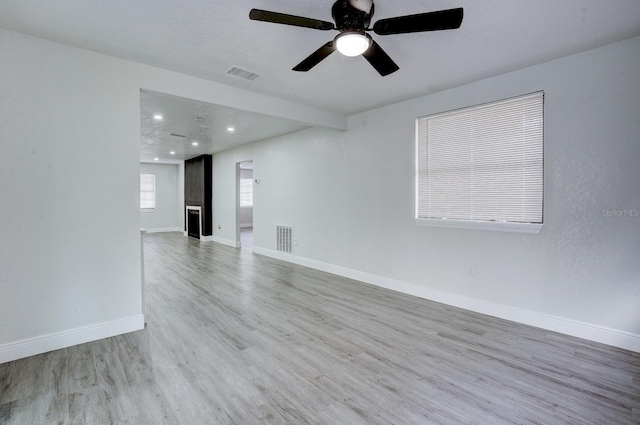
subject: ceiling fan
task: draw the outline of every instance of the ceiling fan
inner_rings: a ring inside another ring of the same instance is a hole
[[[463,17],[463,8],[458,8],[390,18],[378,20],[371,29],[369,26],[374,12],[373,0],[337,0],[332,7],[332,16],[335,23],[281,13],[255,9],[251,10],[249,16],[251,20],[263,21],[321,30],[336,30],[340,32],[334,39],[325,44],[293,68],[293,70],[307,72],[336,50],[347,56],[357,56],[362,55],[383,77],[400,69],[397,65],[367,32],[372,31],[378,35],[388,35],[429,31],[456,29],[460,27]]]

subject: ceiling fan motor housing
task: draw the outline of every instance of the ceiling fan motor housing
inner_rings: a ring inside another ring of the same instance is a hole
[[[332,16],[335,22],[337,29],[341,31],[349,30],[354,31],[362,31],[369,27],[374,11],[374,5],[371,3],[371,8],[368,13],[362,10],[355,8],[351,3],[352,0],[337,0],[332,7]]]

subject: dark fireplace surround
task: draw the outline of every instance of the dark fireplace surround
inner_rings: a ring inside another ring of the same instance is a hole
[[[184,191],[185,197],[185,232],[190,236],[200,238],[200,235],[211,237],[212,233],[212,155],[202,155],[185,161],[185,177],[184,181],[185,185]],[[193,228],[197,225],[198,229]]]

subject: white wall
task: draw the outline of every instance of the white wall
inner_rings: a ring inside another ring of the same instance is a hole
[[[140,173],[156,174],[156,209],[151,212],[140,212],[140,225],[149,232],[168,231],[182,231],[182,225],[183,215],[179,214],[183,211],[184,198],[180,198],[180,185],[179,164],[140,163]]]
[[[602,209],[639,208],[639,159],[640,39],[636,38],[589,52],[349,118],[349,132],[317,128],[214,156],[214,232],[221,239],[235,240],[235,162],[254,159],[254,176],[261,181],[255,192],[254,243],[264,249],[275,249],[275,224],[292,224],[299,239],[295,255],[348,272],[359,272],[363,280],[377,276],[403,290],[425,289],[425,293],[464,296],[474,308],[479,300],[528,311],[609,327],[617,338],[624,332],[640,335],[639,299],[639,222],[637,217],[603,217]],[[168,71],[113,58],[0,29],[0,204],[0,362],[141,328],[139,173],[139,88],[143,88],[338,129],[345,129],[347,120],[338,115]],[[541,89],[546,90],[546,176],[545,227],[539,236],[418,228],[413,224],[413,117]],[[475,263],[477,275],[473,280],[463,275],[469,262]]]
[[[298,245],[289,260],[456,305],[640,351],[640,217],[609,217],[602,210],[640,209],[640,119],[640,37],[626,41],[413,100],[349,117],[347,133],[315,128],[214,155],[214,222],[222,225],[222,230],[214,229],[214,236],[222,240],[233,239],[235,163],[250,156],[254,161],[254,178],[261,180],[254,193],[255,212],[254,252],[275,256],[275,224],[293,224]],[[414,121],[416,117],[537,91],[545,90],[545,225],[539,235],[418,227],[414,221]],[[469,264],[476,266],[476,277],[465,275]]]
[[[123,82],[122,76],[132,71],[129,66],[75,49],[0,30],[0,144],[3,148],[0,161],[0,362],[92,338],[142,327],[141,305],[139,223],[139,95],[136,86]]]
[[[188,76],[126,61],[0,29],[0,145],[3,149],[0,161],[0,363],[67,346],[142,328],[139,187],[139,144],[140,137],[139,92],[142,88],[301,121],[313,125],[346,128],[346,118],[340,115]]]

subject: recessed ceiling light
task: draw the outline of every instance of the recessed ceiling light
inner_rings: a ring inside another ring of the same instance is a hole
[[[158,161],[159,159],[160,158],[156,157],[155,156],[154,161]]]
[[[156,114],[155,116],[154,114],[154,119],[158,120],[162,120],[163,119],[162,115]]]
[[[198,146],[198,142],[197,141],[193,141],[192,144],[194,146]]]
[[[235,130],[234,127],[229,127],[228,126],[227,131],[232,132],[236,131]]]
[[[175,155],[175,151],[171,151],[170,153],[171,155]]]

